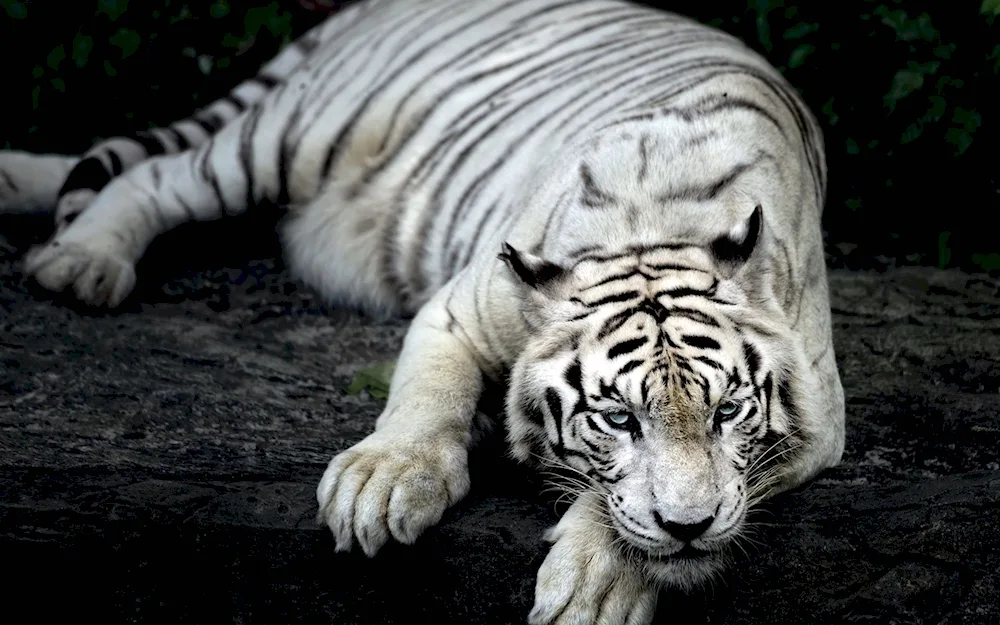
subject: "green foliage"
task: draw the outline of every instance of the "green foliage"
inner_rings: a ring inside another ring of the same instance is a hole
[[[1000,271],[1000,253],[995,253],[981,254],[977,253],[972,255],[972,262],[985,271],[989,272]]]
[[[111,45],[121,50],[121,58],[124,59],[135,53],[141,43],[141,38],[136,31],[129,29],[121,28],[113,35],[108,40]]]
[[[358,395],[363,390],[367,390],[368,394],[377,399],[387,399],[392,375],[395,369],[395,362],[389,362],[362,369],[357,371],[350,385],[346,388],[346,392],[351,395]]]
[[[128,4],[128,0],[98,0],[97,5],[98,3],[97,13],[106,15],[111,21],[115,21],[127,10]]]
[[[952,252],[948,245],[948,241],[952,233],[948,231],[939,232],[938,243],[938,267],[943,269],[951,262]]]
[[[0,8],[4,9],[10,19],[25,19],[27,16],[27,9],[25,3],[12,0],[0,0]]]

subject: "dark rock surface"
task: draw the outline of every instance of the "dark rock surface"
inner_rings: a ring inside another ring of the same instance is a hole
[[[38,290],[20,275],[15,259],[46,234],[46,220],[3,218],[0,222],[0,551],[8,581],[3,583],[5,614],[32,614],[31,622],[53,622],[58,616],[107,623],[523,623],[531,605],[535,573],[546,552],[540,535],[557,517],[540,479],[500,458],[499,440],[492,439],[474,456],[473,493],[413,547],[390,546],[372,560],[358,553],[336,555],[327,529],[315,526],[315,486],[329,458],[370,432],[382,401],[344,392],[358,368],[394,359],[406,323],[377,321],[352,311],[325,308],[283,272],[271,234],[275,216],[264,213],[232,223],[190,226],[158,243],[140,267],[140,288],[118,313],[95,313]],[[807,486],[768,503],[755,516],[754,541],[714,586],[692,593],[665,592],[660,600],[659,623],[889,623],[1000,624],[1000,289],[996,280],[914,267],[885,273],[835,272],[831,275],[838,359],[848,400],[848,443],[843,462]]]

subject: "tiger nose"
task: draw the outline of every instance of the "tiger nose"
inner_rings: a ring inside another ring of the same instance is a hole
[[[676,539],[685,542],[689,542],[703,534],[713,522],[715,517],[711,516],[705,518],[695,523],[686,524],[663,519],[659,512],[654,511],[654,518],[658,526]]]

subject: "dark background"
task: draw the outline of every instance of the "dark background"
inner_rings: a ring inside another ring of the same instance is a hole
[[[1000,109],[1000,4],[997,0],[907,1],[848,0],[833,2],[762,0],[718,2],[682,1],[657,3],[732,32],[769,58],[802,93],[824,128],[831,181],[825,218],[831,266],[874,269],[911,264],[996,272],[1000,269],[1000,178],[996,150]],[[0,146],[24,150],[78,153],[102,136],[168,123],[211,101],[252,73],[283,44],[317,23],[344,1],[316,0],[180,2],[176,0],[82,0],[76,1],[0,0],[0,58],[4,58],[3,86],[5,111],[0,126]]]

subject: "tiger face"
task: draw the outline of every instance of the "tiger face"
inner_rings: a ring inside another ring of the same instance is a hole
[[[719,569],[727,549],[744,531],[748,508],[780,475],[781,459],[796,447],[794,381],[789,374],[790,341],[757,309],[752,317],[746,314],[747,295],[700,250],[642,248],[607,257],[583,257],[569,270],[506,247],[503,258],[526,287],[524,312],[531,338],[512,372],[507,401],[509,433],[515,456],[567,470],[576,490],[593,490],[602,495],[604,519],[615,529],[623,553],[640,559],[651,574],[664,580],[699,583]],[[747,237],[718,249],[748,255],[761,228],[759,207],[747,223]]]

